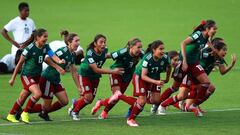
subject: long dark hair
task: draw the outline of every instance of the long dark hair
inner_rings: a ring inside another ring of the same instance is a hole
[[[179,55],[179,53],[177,51],[173,50],[171,51],[169,51],[168,54],[169,58],[171,59]]]
[[[219,37],[215,37],[217,38],[212,39],[211,43],[214,45],[220,43],[218,42],[223,42],[224,39]]]
[[[35,41],[37,37],[40,37],[46,32],[48,31],[42,28],[40,28],[38,29],[36,31],[35,30],[33,34]]]
[[[72,42],[74,37],[79,35],[75,34],[77,33],[70,33],[66,30],[60,32],[61,38],[63,36],[64,37],[64,41],[66,44],[67,46],[69,41],[71,43]]]
[[[211,20],[206,20],[208,21],[202,20],[200,24],[196,27],[194,29],[193,33],[197,31],[203,31],[207,29],[208,28],[210,28],[216,25],[215,21]]]
[[[145,54],[146,54],[153,51],[155,49],[159,47],[159,46],[165,44],[160,40],[156,40],[154,41],[148,45],[148,48],[146,49]]]
[[[94,43],[98,43],[97,42],[100,38],[104,38],[106,41],[106,37],[105,36],[101,34],[97,34],[94,38],[94,40],[88,45],[87,50],[92,49],[93,49],[95,45],[94,44]]]

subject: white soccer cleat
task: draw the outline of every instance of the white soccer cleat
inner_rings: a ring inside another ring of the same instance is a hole
[[[166,108],[161,106],[161,104],[158,108],[157,116],[158,115],[166,115]]]
[[[128,125],[132,127],[138,127],[139,126],[136,122],[136,121],[132,119],[128,119],[127,122]]]
[[[77,113],[73,112],[71,112],[72,119],[75,121],[79,121],[80,119],[79,115]]]

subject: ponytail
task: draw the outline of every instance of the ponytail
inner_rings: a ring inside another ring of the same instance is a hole
[[[69,41],[71,43],[74,37],[78,35],[74,33],[70,33],[66,30],[60,32],[61,38],[63,36],[64,37],[64,41],[66,44],[67,46]]]
[[[202,20],[198,26],[194,28],[193,33],[197,31],[203,31],[207,29],[207,28],[211,28],[212,27],[216,24],[215,21],[211,20],[206,20],[208,21]]]

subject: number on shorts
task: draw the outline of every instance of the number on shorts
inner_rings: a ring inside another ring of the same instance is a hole
[[[204,70],[202,66],[200,65],[195,66],[201,71],[203,71]]]

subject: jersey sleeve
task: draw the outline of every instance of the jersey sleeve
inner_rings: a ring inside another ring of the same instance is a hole
[[[201,35],[201,31],[197,31],[193,33],[190,35],[190,37],[193,41],[197,40],[200,36]]]
[[[121,49],[117,51],[111,53],[111,56],[113,60],[115,60],[125,55],[126,52],[128,51],[127,48],[122,48],[124,49]]]
[[[4,29],[8,30],[6,31],[11,31],[11,32],[15,30],[15,21],[13,20],[12,19],[9,23],[4,26]]]
[[[93,64],[96,63],[93,57],[93,52],[90,48],[87,52],[87,56],[86,57],[87,61],[89,64]]]
[[[22,54],[23,57],[24,55],[25,60],[28,59],[31,54],[30,53],[30,49],[26,47],[23,51]]]

